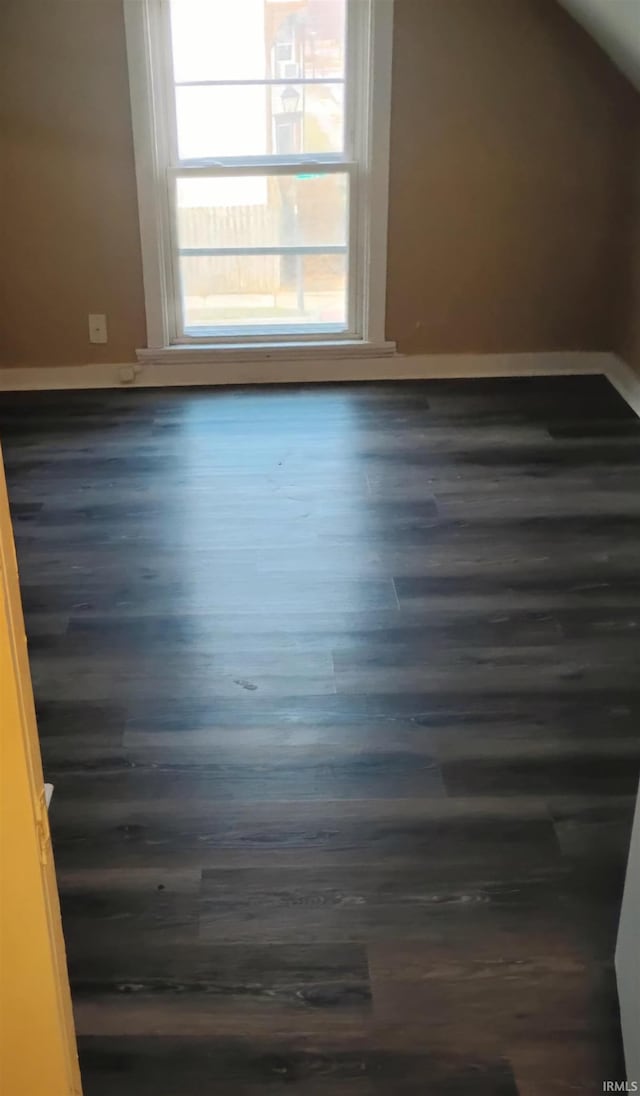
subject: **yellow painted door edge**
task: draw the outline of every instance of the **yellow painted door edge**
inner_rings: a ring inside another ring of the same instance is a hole
[[[0,1093],[7,1096],[82,1096],[59,903],[44,792],[43,777],[6,485],[0,450]]]

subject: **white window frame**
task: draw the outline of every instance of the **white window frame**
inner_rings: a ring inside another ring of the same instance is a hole
[[[227,335],[192,337],[179,334],[179,289],[174,276],[175,246],[169,182],[170,174],[211,173],[211,164],[175,165],[175,133],[171,47],[168,31],[167,0],[124,0],[147,330],[147,352],[188,350],[253,347],[312,347],[374,352],[376,348],[386,355],[396,348],[385,340],[389,144],[393,18],[393,0],[349,0],[347,39],[345,145],[353,158],[314,156],[284,158],[275,170],[298,170],[301,163],[323,162],[323,166],[350,173],[352,201],[357,214],[349,219],[348,331],[330,334],[295,332],[289,335],[244,333],[233,337]],[[255,171],[274,172],[274,161],[256,158]]]

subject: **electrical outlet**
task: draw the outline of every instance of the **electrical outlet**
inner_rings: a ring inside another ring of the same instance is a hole
[[[106,344],[108,340],[107,335],[107,319],[105,314],[89,314],[88,318],[89,326],[89,341],[94,344]]]

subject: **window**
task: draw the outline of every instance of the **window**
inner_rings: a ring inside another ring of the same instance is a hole
[[[125,0],[149,341],[149,346],[322,342],[383,343],[392,0]]]

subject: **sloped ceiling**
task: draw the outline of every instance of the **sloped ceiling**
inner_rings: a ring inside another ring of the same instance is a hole
[[[640,0],[560,0],[561,4],[575,17],[602,47],[616,64],[640,90]]]

